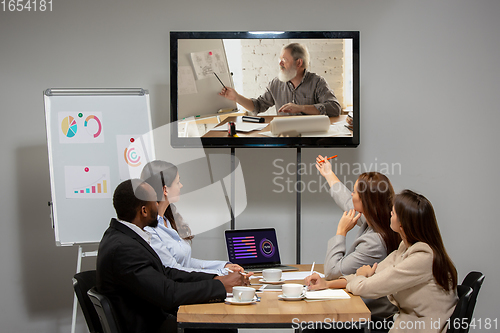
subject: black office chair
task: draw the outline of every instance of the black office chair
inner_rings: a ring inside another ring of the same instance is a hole
[[[467,311],[472,295],[473,291],[471,287],[463,285],[457,285],[457,291],[459,299],[452,315],[450,318],[449,325],[450,326],[447,331],[447,333],[463,333],[468,331],[468,325],[464,325],[463,318],[466,318]]]
[[[116,317],[113,311],[112,306],[108,298],[96,291],[95,286],[86,292],[90,298],[99,317],[104,333],[120,333],[120,331]]]
[[[467,329],[462,332],[467,333],[469,330],[469,326],[471,322],[478,294],[481,287],[485,279],[485,275],[480,272],[471,271],[465,278],[462,283],[462,285],[468,286],[472,288],[473,292],[468,306],[466,314],[467,320]]]
[[[76,273],[73,278],[73,287],[78,300],[78,302],[83,313],[90,333],[103,333],[102,327],[100,322],[99,317],[88,295],[87,296],[87,291],[96,285],[96,271],[94,270]]]

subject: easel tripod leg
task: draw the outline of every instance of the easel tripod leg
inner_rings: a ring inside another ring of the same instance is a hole
[[[77,301],[78,303],[77,297],[75,292],[74,296],[73,309],[72,320],[71,333],[75,333],[76,326],[77,308]],[[77,264],[76,273],[78,273],[82,270],[81,269],[82,247],[80,245],[78,249],[78,253]]]

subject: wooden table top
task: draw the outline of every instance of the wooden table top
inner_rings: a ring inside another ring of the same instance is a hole
[[[329,320],[342,321],[358,321],[363,320],[368,321],[370,318],[370,312],[360,297],[349,294],[352,298],[343,300],[299,301],[284,301],[277,298],[281,291],[265,291],[257,295],[261,297],[261,301],[253,304],[243,305],[233,305],[226,303],[199,304],[180,306],[177,315],[177,322],[204,323],[289,323],[299,321],[324,321],[327,317]],[[296,265],[302,271],[306,271],[310,270],[311,265]],[[316,265],[315,270],[321,272],[323,267],[320,265]],[[303,283],[303,281],[285,281],[288,283]],[[251,280],[252,284],[257,283],[257,280]],[[261,285],[255,285],[256,289]]]

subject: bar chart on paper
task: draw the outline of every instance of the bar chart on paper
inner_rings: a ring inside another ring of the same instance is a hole
[[[66,193],[66,198],[78,198],[82,199],[89,198],[111,198],[109,166],[66,166],[65,169]]]

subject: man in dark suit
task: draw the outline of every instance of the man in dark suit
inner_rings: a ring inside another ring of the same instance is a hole
[[[176,312],[179,305],[198,303],[221,302],[226,298],[226,292],[231,292],[234,285],[249,285],[249,274],[245,276],[238,273],[234,273],[223,276],[194,272],[189,273],[163,266],[160,259],[149,244],[150,235],[142,229],[146,226],[156,227],[157,221],[157,211],[156,194],[151,186],[138,180],[127,180],[118,185],[113,196],[113,202],[118,219],[112,219],[109,227],[104,234],[99,246],[97,261],[97,290],[109,297],[117,315],[120,327],[123,332],[176,332]]]

